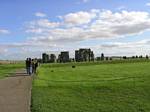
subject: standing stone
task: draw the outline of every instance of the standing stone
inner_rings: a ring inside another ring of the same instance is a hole
[[[55,63],[56,62],[56,58],[55,54],[50,54],[50,61],[51,63]]]
[[[146,59],[149,59],[149,57],[150,56],[146,55]]]
[[[70,62],[69,56],[69,52],[68,51],[64,51],[63,53],[62,51],[58,58],[59,62],[62,63]]]
[[[104,54],[102,52],[101,57],[102,62],[105,58]]]
[[[45,53],[42,54],[42,59],[43,63],[48,63],[49,59],[49,55]]]
[[[89,61],[94,61],[94,55],[93,51],[90,50],[92,49],[78,49],[80,50],[76,50],[75,53],[75,58],[76,62],[80,62]]]

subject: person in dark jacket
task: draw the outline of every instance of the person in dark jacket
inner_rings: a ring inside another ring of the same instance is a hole
[[[26,61],[26,70],[27,74],[31,73],[29,71],[29,58],[27,58]]]
[[[32,61],[30,57],[29,59],[29,75],[33,74],[32,73]]]
[[[31,58],[27,58],[26,61],[26,68],[27,74],[31,75],[32,73],[32,59]]]
[[[32,75],[34,73],[35,69],[34,59],[33,58],[31,62],[32,70]]]
[[[36,73],[38,66],[38,60],[36,58],[34,62],[34,66],[35,68],[34,73]]]

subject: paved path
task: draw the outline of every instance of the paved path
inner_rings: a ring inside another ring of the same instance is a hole
[[[31,76],[28,76],[25,72],[24,70],[20,70],[18,71],[17,71],[15,75],[0,80],[0,112],[30,112],[30,106],[31,92],[32,80]]]

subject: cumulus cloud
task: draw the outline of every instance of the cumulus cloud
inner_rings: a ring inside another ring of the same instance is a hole
[[[104,52],[102,53],[104,53],[108,56],[125,56],[123,55],[127,56],[140,55],[146,55],[148,54],[149,56],[150,49],[148,49],[150,46],[150,40],[140,40],[142,41],[128,42],[107,42],[99,45],[91,46],[86,46],[84,47],[88,47],[92,48],[97,56],[99,55],[100,57],[100,53]],[[100,49],[102,51],[100,52],[99,51]]]
[[[35,16],[39,17],[43,17],[41,18],[46,17],[48,16],[44,13],[40,12],[37,12],[36,11]]]
[[[32,28],[53,28],[59,26],[59,22],[52,22],[47,19],[38,19],[40,20],[36,20],[29,22],[28,23],[29,26],[27,27]]]
[[[146,31],[150,30],[150,15],[148,12],[136,11],[127,11],[123,10],[118,12],[113,12],[109,10],[105,10],[93,9],[89,11],[82,11],[71,13],[64,15],[62,15],[60,20],[58,20],[52,21],[48,19],[42,18],[28,22],[27,22],[25,30],[28,36],[27,42],[20,43],[6,44],[0,45],[0,48],[10,49],[14,48],[15,49],[27,49],[32,48],[34,53],[35,50],[43,51],[47,49],[52,50],[63,50],[73,50],[74,48],[78,48],[82,47],[81,45],[77,46],[77,43],[79,43],[86,40],[104,39],[108,39],[125,38],[131,35],[138,35]],[[150,50],[145,50],[150,44],[150,40],[143,40],[138,42],[119,43],[121,42],[110,43],[106,43],[94,46],[86,46],[92,48],[97,52],[101,49],[102,49],[101,53],[102,52],[109,54],[123,54],[123,52],[127,54],[135,54],[138,52],[137,51],[141,53],[146,52],[147,54]]]
[[[103,28],[108,29],[106,30],[111,31],[110,34],[118,36],[124,36],[134,34],[138,34],[146,30],[149,30],[150,28],[150,18],[149,13],[145,12],[138,12],[132,11],[133,12],[124,11],[120,12],[122,13],[113,13],[110,11],[105,11],[100,14],[100,19],[95,21],[94,26],[95,30],[96,28],[101,29],[103,24]]]
[[[82,0],[82,2],[86,3],[90,1],[91,0]]]
[[[0,47],[0,54],[3,54],[7,52],[8,50],[8,49]]]
[[[8,58],[6,57],[11,57],[13,59],[24,59],[27,57],[40,57],[43,52],[52,53],[58,54],[61,50],[69,50],[70,52],[70,57],[74,57],[74,50],[78,49],[79,48],[91,48],[94,52],[95,56],[101,56],[99,55],[103,52],[106,56],[122,56],[126,55],[127,56],[140,55],[144,55],[148,54],[149,56],[150,49],[148,49],[150,46],[150,41],[148,38],[147,40],[143,40],[134,42],[107,42],[99,44],[93,45],[88,45],[86,46],[82,45],[78,45],[71,43],[73,44],[66,45],[66,44],[62,46],[63,45],[47,44],[41,42],[39,43],[29,42],[19,43],[1,44],[0,45],[1,50],[0,54],[3,54],[0,58],[3,56],[6,60]],[[10,49],[14,49],[15,52],[11,52]],[[20,50],[19,52],[17,51]],[[5,53],[5,57],[4,55]],[[18,57],[20,58],[17,58]]]
[[[8,34],[11,33],[7,30],[5,29],[0,29],[0,34]]]
[[[120,10],[125,10],[127,8],[125,6],[121,6],[116,9]]]
[[[113,12],[109,10],[103,10],[93,9],[89,11],[81,11],[74,13],[70,13],[60,17],[62,17],[61,22],[60,21],[56,22],[52,22],[47,19],[41,19],[34,21],[28,22],[31,23],[27,26],[29,26],[26,31],[27,32],[32,34],[31,40],[46,42],[57,42],[59,43],[64,42],[81,41],[89,39],[93,39],[97,38],[102,39],[110,39],[114,38],[125,37],[129,35],[136,35],[144,32],[150,29],[150,16],[148,12],[134,11],[129,11]]]
[[[34,58],[36,57],[41,58],[41,54],[44,52],[53,53],[59,53],[55,51],[54,50],[58,50],[57,51],[63,47],[65,46],[62,46],[54,44],[50,43],[52,44],[47,44],[40,42],[35,42],[37,43],[30,41],[25,41],[27,42],[17,43],[6,43],[0,44],[0,54],[3,54],[1,55],[0,55],[0,59],[4,59],[9,60],[7,59],[16,60],[23,60],[27,58],[28,57]],[[53,51],[51,51],[49,50],[53,50]]]
[[[38,19],[40,20],[36,20],[28,22],[27,21],[27,25],[25,25],[29,28],[26,29],[27,34],[28,33],[38,34],[43,33],[43,35],[45,31],[49,31],[50,29],[55,28],[61,25],[60,24],[59,22],[52,22],[47,19]]]
[[[0,44],[0,48],[9,49],[13,48],[11,49],[16,48],[41,48],[41,45],[44,49],[45,48],[48,47],[46,48],[50,47],[53,48],[51,47],[56,47],[56,45],[54,44],[50,44],[52,45],[46,44],[41,42],[35,43],[31,41],[25,41],[27,42],[17,43],[8,43]],[[58,47],[59,47],[59,46],[58,45]]]
[[[91,1],[92,0],[79,0],[75,3],[78,4],[87,3]]]
[[[147,4],[146,2],[146,6],[150,6],[150,5],[149,1]]]
[[[101,47],[103,48],[107,48],[105,49],[109,48],[107,49],[112,48],[140,48],[144,46],[149,46],[150,44],[150,40],[140,40],[142,41],[132,42],[123,42],[125,43],[121,42],[113,42],[105,44],[102,44]]]
[[[92,22],[90,21],[96,17],[96,13],[92,10],[89,12],[82,11],[75,13],[70,13],[62,17],[64,20],[65,24],[76,25],[89,24],[87,23]]]

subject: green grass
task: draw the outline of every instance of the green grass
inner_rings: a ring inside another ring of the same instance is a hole
[[[46,64],[41,66],[38,71],[38,75],[33,82],[32,97],[32,112],[150,112],[150,62],[144,62],[126,63],[120,63],[94,64],[89,64],[88,62],[86,67],[86,63],[68,64],[55,64],[50,65]],[[71,68],[71,65],[77,65],[75,69]]]
[[[0,78],[3,78],[12,74],[16,71],[15,70],[24,68],[24,63],[20,63],[18,64],[0,64]]]

